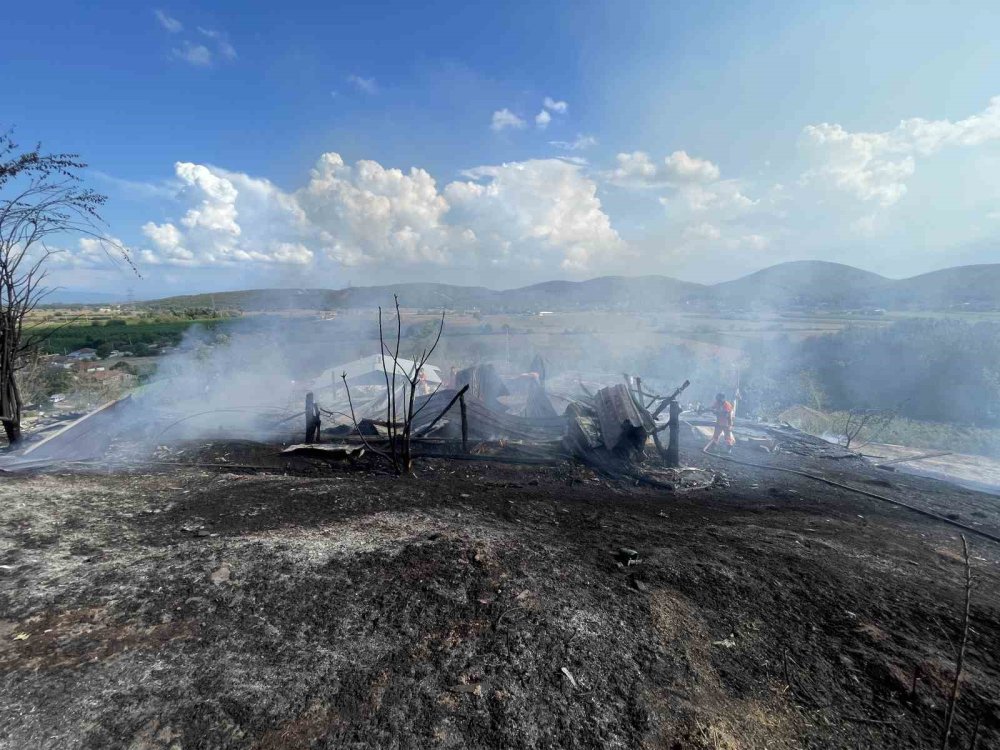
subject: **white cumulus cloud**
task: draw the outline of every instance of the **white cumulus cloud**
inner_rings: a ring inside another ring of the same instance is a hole
[[[850,194],[858,199],[888,206],[898,202],[907,192],[907,182],[915,172],[918,159],[929,157],[945,148],[975,146],[1000,138],[1000,97],[994,97],[982,112],[958,121],[912,118],[903,120],[892,130],[877,132],[851,132],[836,124],[824,123],[806,126],[803,132],[803,142],[815,161],[815,166],[802,176],[805,182],[827,185]]]
[[[345,164],[339,154],[327,153],[322,156],[313,170],[308,184],[294,196],[325,255],[341,265],[353,265],[385,261],[444,263],[448,261],[453,245],[452,229],[442,222],[449,204],[438,192],[435,181],[425,170],[412,168],[407,172],[397,169],[387,169],[376,162],[363,160],[352,166]]]
[[[698,184],[682,185],[670,196],[661,198],[661,203],[667,206],[679,204],[689,211],[698,212],[712,211],[729,213],[745,211],[759,202],[748,197],[742,192],[741,182],[734,180],[722,180],[704,185]]]
[[[543,102],[543,106],[547,109],[560,114],[565,114],[568,109],[568,105],[566,101],[560,101],[556,100],[551,97],[546,96]]]
[[[605,178],[613,183],[628,187],[657,187],[690,183],[706,183],[718,180],[720,173],[719,167],[710,161],[691,156],[682,150],[674,152],[660,161],[654,161],[647,152],[639,151],[619,153],[616,158],[617,164],[615,169],[605,173]]]
[[[246,262],[303,264],[312,258],[296,246],[310,233],[301,208],[293,199],[267,181],[199,164],[179,162],[175,166],[175,174],[182,186],[177,200],[189,207],[178,222],[146,222],[141,230],[153,246],[140,252],[139,259],[145,263],[202,266],[223,265]]]
[[[419,168],[400,171],[366,159],[349,166],[337,152],[322,154],[305,185],[294,192],[283,191],[268,181],[206,165],[178,161],[174,170],[181,187],[176,197],[183,209],[178,219],[145,222],[141,229],[148,243],[137,256],[142,263],[188,266],[223,266],[246,263],[291,265],[317,268],[393,264],[405,269],[423,265],[500,265],[580,271],[596,267],[628,251],[597,198],[597,185],[578,166],[559,159],[545,159],[476,168],[440,190],[431,174]]]
[[[170,16],[160,9],[158,9],[153,12],[157,20],[164,29],[171,33],[180,33],[183,29],[183,24],[178,20]]]
[[[620,153],[616,155],[617,167],[613,170],[606,173],[605,177],[610,181],[617,184],[629,186],[636,186],[656,184],[658,170],[657,166],[650,158],[646,152],[636,151],[629,153]]]
[[[655,159],[644,151],[622,152],[617,155],[615,168],[600,173],[607,182],[629,190],[658,190],[657,200],[666,210],[666,225],[663,230],[664,239],[680,251],[711,247],[733,250],[746,249],[761,249],[769,244],[767,238],[756,227],[775,218],[772,199],[765,205],[758,199],[747,196],[744,180],[723,179],[720,168],[711,160],[690,155],[686,150],[676,150],[662,159]]]
[[[173,56],[190,64],[201,67],[206,67],[211,65],[213,61],[213,55],[210,49],[204,45],[184,41],[181,46],[173,49],[172,52]]]
[[[664,160],[664,166],[667,174],[677,180],[697,182],[711,182],[717,180],[721,174],[717,165],[707,160],[689,156],[686,151],[680,150],[672,153]]]
[[[493,112],[491,120],[491,129],[497,133],[506,129],[524,129],[527,123],[520,117],[505,107],[504,109]]]
[[[507,129],[525,129],[528,123],[523,118],[507,108],[504,108],[493,112],[491,120],[491,129],[497,133]],[[550,97],[544,97],[542,108],[533,118],[536,128],[543,131],[549,126],[553,119],[552,113],[565,114],[569,105],[564,101],[557,101]]]
[[[576,138],[572,141],[550,141],[549,144],[559,149],[568,151],[583,150],[597,145],[598,141],[594,136],[588,135],[578,134]]]
[[[219,53],[225,58],[229,60],[234,60],[238,57],[235,49],[228,39],[227,35],[223,32],[215,30],[198,27],[197,29],[200,34],[212,40],[216,45]]]
[[[197,36],[185,33],[176,39],[176,45],[171,50],[172,57],[198,67],[211,67],[218,57],[226,61],[234,61],[237,57],[237,52],[225,32],[196,26]],[[162,27],[172,34],[180,34],[185,30],[181,22],[157,9],[154,14]]]
[[[456,221],[474,231],[479,242],[480,254],[493,263],[524,263],[530,266],[542,266],[553,260],[564,270],[576,271],[592,268],[627,251],[625,244],[614,229],[597,196],[597,185],[581,171],[579,166],[557,159],[544,159],[477,168],[466,173],[471,181],[450,183],[445,190]]]
[[[83,270],[87,269],[104,270],[110,266],[119,265],[121,261],[121,249],[127,247],[119,238],[109,235],[102,237],[83,237],[78,239],[76,246],[72,248],[50,247],[45,248],[50,254],[46,262],[52,265],[54,270]],[[37,256],[30,253],[27,258],[37,260]]]

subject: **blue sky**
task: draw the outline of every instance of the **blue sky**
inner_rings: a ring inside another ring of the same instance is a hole
[[[783,260],[819,258],[850,263],[891,276],[905,276],[955,264],[1000,261],[1000,99],[1000,58],[994,50],[1000,11],[995,3],[641,3],[637,2],[377,3],[82,3],[41,1],[8,6],[0,63],[1,123],[15,127],[18,139],[84,155],[90,185],[108,194],[108,233],[131,247],[144,278],[135,280],[92,247],[68,237],[53,278],[64,287],[113,291],[131,286],[140,295],[277,285],[341,286],[409,280],[440,280],[500,287],[610,273],[660,273],[698,281],[722,280]]]

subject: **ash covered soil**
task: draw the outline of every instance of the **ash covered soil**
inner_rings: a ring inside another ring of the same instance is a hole
[[[273,462],[272,472],[156,465],[134,472],[45,474],[0,478],[0,748],[726,748],[939,747],[962,622],[964,567],[958,530],[893,506],[796,476],[752,469],[698,454],[683,459],[721,473],[712,488],[681,493],[602,478],[580,465],[519,466],[430,459],[418,461],[415,478],[397,479],[366,466],[325,468],[302,460],[287,470],[264,445],[205,446],[200,461]],[[974,573],[970,637],[952,746],[967,748],[979,722],[979,748],[1000,747],[1000,547],[969,535]],[[879,471],[854,462],[769,458],[912,503],[996,533],[1000,530],[999,500],[930,480]]]

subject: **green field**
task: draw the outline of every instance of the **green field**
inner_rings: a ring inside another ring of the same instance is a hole
[[[56,325],[49,323],[37,325],[29,329],[29,334],[41,337],[40,350],[47,354],[65,354],[81,348],[95,348],[101,357],[113,350],[130,351],[137,356],[146,356],[162,346],[174,346],[180,342],[185,332],[193,325],[200,325],[212,330],[225,323],[225,319],[182,319],[166,322],[149,322],[140,319],[130,320],[121,318],[107,321],[95,321]]]

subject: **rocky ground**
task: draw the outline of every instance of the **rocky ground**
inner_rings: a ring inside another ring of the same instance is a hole
[[[754,469],[698,454],[684,459],[720,474],[712,488],[682,493],[601,478],[579,465],[518,466],[433,459],[418,462],[416,477],[398,479],[371,468],[279,461],[267,446],[203,446],[198,466],[154,465],[128,472],[79,471],[0,477],[0,748],[727,748],[939,748],[962,622],[964,567],[958,530],[900,508],[798,476]],[[979,748],[1000,747],[1000,547],[969,535],[974,577],[970,638],[951,746],[968,748],[978,722]],[[1000,534],[998,499],[929,480],[875,470],[853,461],[772,457],[775,461],[910,502]],[[265,472],[236,468],[247,463],[271,465]]]

